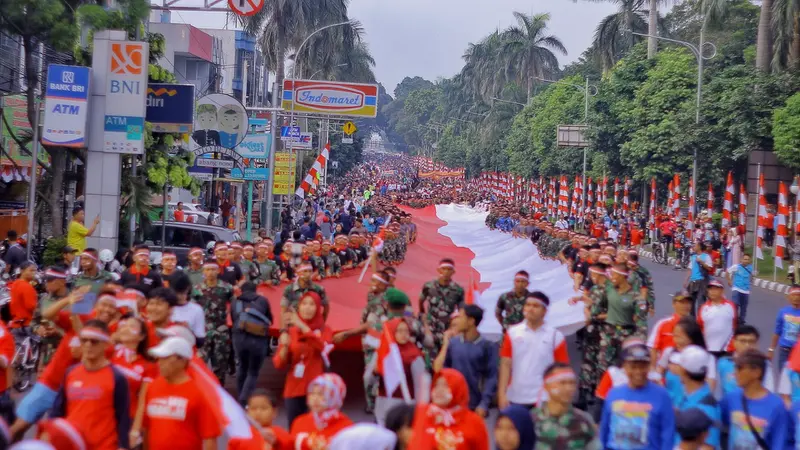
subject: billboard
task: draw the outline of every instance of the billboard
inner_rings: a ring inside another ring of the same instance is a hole
[[[193,132],[192,137],[196,144],[202,148],[213,147],[228,149],[232,149],[241,143],[248,131],[248,120],[244,106],[235,98],[226,94],[208,94],[197,101]],[[216,149],[208,149],[202,153],[220,152]]]
[[[248,167],[244,169],[244,174],[242,174],[242,170],[238,168],[234,168],[231,172],[230,177],[250,181],[264,181],[269,179],[269,168],[264,168]]]
[[[70,66],[51,64],[48,68],[46,88],[44,123],[42,129],[42,142],[47,145],[81,148],[87,146],[87,137],[86,133],[88,114],[89,83],[91,75],[89,67]]]
[[[313,139],[313,133],[309,132],[301,132],[299,136],[294,140],[287,142],[288,148],[305,150],[312,149]]]
[[[103,151],[111,153],[136,154],[144,154],[144,125],[146,113],[146,104],[145,100],[147,87],[149,60],[149,48],[146,42],[112,41],[110,43],[105,92],[105,112],[103,142]]]
[[[192,133],[194,118],[194,85],[152,83],[147,86],[146,107],[146,121],[152,123],[152,132],[169,133]]]
[[[378,86],[374,84],[368,84],[306,80],[296,80],[286,79],[283,84],[282,105],[285,113],[292,110],[296,112],[345,116],[366,117],[376,117],[378,105],[377,106]]]
[[[267,134],[248,134],[236,148],[236,152],[244,158],[263,159],[268,159],[271,146],[271,135]]]
[[[273,186],[273,195],[288,195],[294,191],[296,164],[296,154],[292,152],[275,152],[275,162]]]
[[[0,121],[0,136],[5,145],[8,155],[18,164],[29,166],[32,159],[29,153],[20,149],[16,141],[12,138],[12,134],[19,137],[23,134],[29,134],[33,131],[31,125],[28,119],[27,106],[27,99],[25,95],[10,95],[8,96],[0,97],[0,105],[3,108],[0,111],[5,121]],[[46,157],[47,152],[39,152],[40,158]],[[6,120],[8,124],[6,128]]]

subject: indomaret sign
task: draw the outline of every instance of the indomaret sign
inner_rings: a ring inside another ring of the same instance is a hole
[[[378,108],[377,102],[378,86],[374,84],[366,84],[309,80],[296,80],[286,79],[283,85],[282,106],[285,111],[292,111],[304,113],[325,114],[343,116],[366,117],[376,117]]]

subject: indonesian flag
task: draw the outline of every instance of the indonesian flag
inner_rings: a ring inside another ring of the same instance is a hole
[[[688,224],[687,229],[692,230],[694,229],[694,219],[695,197],[695,181],[692,176],[689,183],[689,197],[688,220]]]
[[[616,212],[618,207],[618,200],[619,182],[619,178],[615,176],[613,192],[614,190],[613,207],[614,212]]]
[[[651,180],[651,186],[650,199],[649,212],[650,220],[653,221],[655,220],[656,204],[656,181],[654,176]]]
[[[623,216],[627,216],[630,207],[629,202],[629,181],[628,177],[626,177],[624,185],[623,202]]]
[[[713,186],[711,182],[709,182],[708,187],[707,205],[708,213],[712,214],[714,210],[714,199],[715,201],[714,195]]]
[[[766,208],[766,202],[764,184],[764,176],[762,172],[759,177],[758,200],[758,208],[757,213],[758,217],[757,224],[757,237],[755,253],[757,259],[763,259],[762,247],[768,214]]]
[[[587,205],[589,205],[593,204],[594,200],[594,196],[592,188],[592,179],[588,177],[587,186]]]
[[[740,184],[739,191],[738,219],[738,224],[742,229],[743,234],[746,229],[746,222],[747,216],[746,212],[747,206],[747,192],[746,188],[744,184]]]
[[[775,245],[774,266],[777,267],[783,268],[783,258],[786,252],[786,239],[788,235],[787,224],[789,214],[788,197],[788,191],[785,183],[781,182],[779,184],[779,192],[777,221]]]
[[[673,199],[672,210],[676,217],[681,217],[680,204],[681,194],[680,187],[680,177],[678,174],[674,174],[673,182],[673,186],[674,190]]]
[[[470,287],[465,294],[465,304],[478,304],[480,301],[480,291],[477,283],[474,278],[470,273]]]
[[[409,385],[403,365],[402,357],[398,345],[389,331],[387,327],[384,326],[377,352],[376,367],[376,373],[382,376],[386,392],[394,392],[399,387],[406,403],[411,403],[411,394],[409,390]]]
[[[732,172],[729,171],[727,178],[725,194],[723,206],[722,217],[722,228],[728,228],[731,224],[731,216],[733,208],[734,186]]]
[[[674,195],[673,182],[671,179],[668,185],[668,189],[667,202],[666,209],[667,213],[671,214],[673,211],[673,197]]]

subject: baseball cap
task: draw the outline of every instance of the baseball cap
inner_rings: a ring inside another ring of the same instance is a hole
[[[623,349],[621,354],[622,360],[626,362],[631,361],[635,361],[650,362],[650,353],[648,347],[643,343],[635,343],[628,346]]]
[[[182,325],[172,325],[166,328],[157,330],[157,334],[162,337],[167,338],[179,338],[184,340],[189,343],[192,348],[196,345],[196,337],[193,332],[186,327]]]
[[[709,357],[709,353],[701,347],[694,345],[689,345],[679,352],[672,355],[675,357],[674,362],[691,374],[700,375],[707,372],[710,358]],[[669,362],[673,362],[673,361],[672,356]]]
[[[164,358],[175,355],[187,360],[192,358],[193,354],[192,347],[185,339],[177,337],[169,337],[164,340],[158,345],[150,349],[148,353],[155,358]]]
[[[713,421],[704,412],[697,408],[690,408],[685,410],[677,411],[675,415],[675,427],[682,440],[692,441],[697,439],[701,434],[709,429],[713,425]]]
[[[724,288],[724,286],[718,279],[712,278],[708,283],[708,287]]]

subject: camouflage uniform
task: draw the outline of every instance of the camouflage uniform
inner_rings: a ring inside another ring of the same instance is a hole
[[[636,274],[640,277],[640,281],[643,287],[648,288],[647,302],[648,308],[653,311],[654,307],[655,297],[654,289],[654,285],[652,276],[648,269],[640,265],[636,269]]]
[[[109,272],[103,271],[99,271],[94,277],[88,276],[83,272],[81,272],[74,278],[73,289],[74,289],[89,285],[91,286],[89,293],[85,294],[88,296],[93,295],[95,300],[100,291],[105,284],[114,282],[114,278]]]
[[[597,428],[592,419],[586,412],[571,407],[565,413],[558,417],[552,417],[547,410],[545,402],[539,407],[533,409],[532,413],[536,434],[536,450],[598,450],[602,449],[598,436]]]
[[[391,265],[395,263],[400,261],[399,256],[398,240],[396,236],[389,232],[387,232],[387,237],[384,241],[383,247],[378,257],[380,262],[386,265]]]
[[[185,269],[184,271],[189,278],[193,287],[197,286],[203,283],[204,279],[203,271],[201,265],[201,268],[197,270],[193,270],[190,268]]]
[[[51,321],[44,320],[42,316],[42,311],[63,298],[55,298],[49,294],[42,294],[35,310],[31,324],[31,329],[32,333],[37,334],[40,327],[44,326],[51,327],[55,327],[55,324]],[[40,344],[40,367],[44,367],[49,363],[63,336],[64,331],[56,327],[57,334],[52,336],[43,337]]]
[[[623,301],[629,301],[636,302],[634,313],[634,317],[629,318],[633,322],[633,326],[622,326],[605,323],[601,336],[599,357],[597,366],[600,374],[604,373],[608,367],[617,363],[619,351],[624,340],[634,335],[646,340],[647,325],[647,308],[646,299],[639,299],[639,294],[640,285],[637,284],[633,285],[630,291],[624,294],[618,294],[629,298]],[[615,289],[609,282],[606,289]],[[606,290],[606,296],[608,296],[610,291]]]
[[[255,264],[257,264],[259,268],[259,273],[258,277],[255,281],[262,283],[270,283],[275,286],[280,285],[280,278],[281,274],[280,269],[277,263],[270,259],[260,262],[256,261]]]
[[[598,319],[598,315],[607,313],[608,306],[604,286],[594,285],[589,291],[588,295],[591,301],[590,312],[591,322],[586,326],[584,336],[581,369],[579,375],[579,397],[580,401],[586,402],[594,398],[594,394],[601,377],[605,371],[598,367],[601,338],[605,323],[603,320]]]
[[[323,306],[327,306],[328,302],[324,288],[321,286],[312,282],[305,288],[301,287],[297,281],[296,281],[285,288],[281,301],[280,306],[284,308],[295,310],[305,292],[313,291],[320,295]]]
[[[429,351],[429,357],[432,361],[438,354],[443,342],[443,335],[449,326],[451,315],[455,310],[464,300],[464,289],[452,280],[448,286],[441,286],[438,279],[425,283],[422,289],[420,296],[420,312],[424,311],[426,319],[434,338],[434,348]]]
[[[257,264],[251,260],[243,259],[238,262],[242,273],[246,280],[252,281],[257,279],[259,274],[258,273],[259,269]]]
[[[512,291],[502,294],[499,298],[496,305],[496,316],[500,314],[503,319],[501,325],[504,331],[511,326],[519,323],[524,320],[523,310],[528,293],[527,289],[521,296],[517,296],[515,291]]]
[[[382,323],[387,320],[387,308],[384,299],[383,294],[376,295],[370,291],[367,295],[367,302],[366,306],[362,312],[360,324],[369,324],[370,329],[377,331],[382,331]],[[362,345],[364,353],[364,359],[365,367],[369,367],[372,363],[376,356],[377,347],[379,343],[375,335],[368,332],[362,336]],[[364,386],[366,398],[367,408],[370,411],[374,410],[375,400],[378,394],[378,389],[379,385],[375,377],[365,377],[364,382]]]
[[[326,255],[322,255],[321,258],[323,261],[326,271],[329,272],[329,275],[326,272],[326,276],[333,276],[340,274],[342,270],[340,258],[333,252],[330,252]]]
[[[326,277],[326,268],[325,263],[321,257],[316,255],[311,255],[310,262],[312,266],[321,279]]]
[[[206,329],[205,343],[203,348],[204,358],[206,362],[223,385],[228,370],[229,360],[231,353],[231,343],[229,329],[227,323],[228,307],[233,299],[233,287],[229,284],[219,280],[216,286],[210,287],[204,282],[197,286],[196,293],[200,295],[195,300],[204,308]]]

